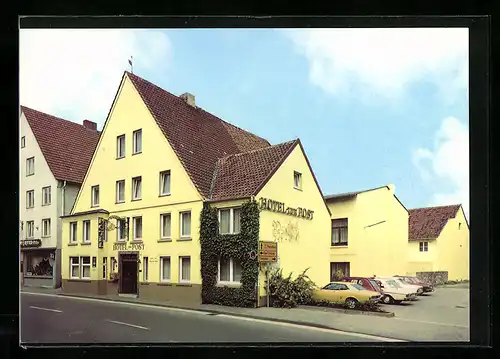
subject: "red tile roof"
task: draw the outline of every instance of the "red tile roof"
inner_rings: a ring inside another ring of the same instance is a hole
[[[21,106],[21,110],[24,114],[49,167],[54,176],[58,180],[65,180],[73,183],[82,184],[100,136],[100,132],[86,128],[82,125],[66,120],[23,106]]]
[[[454,218],[462,205],[450,205],[448,206],[444,206],[410,209],[409,212],[409,240],[429,239],[433,239],[438,237],[449,219]]]
[[[284,159],[298,143],[298,140],[291,141],[243,153],[227,156],[217,161],[216,168],[213,179],[213,187],[211,193],[211,200],[221,200],[233,198],[240,198],[249,197],[255,195],[260,186],[265,182],[277,167],[282,163]]]
[[[133,74],[126,72],[162,131],[196,187],[205,198],[210,198],[210,191],[217,161],[227,156],[259,149],[271,146],[268,141],[228,123],[198,107],[194,107],[188,104],[184,100]]]

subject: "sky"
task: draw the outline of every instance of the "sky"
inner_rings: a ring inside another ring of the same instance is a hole
[[[274,145],[299,137],[324,195],[369,189],[389,184],[395,184],[395,193],[407,208],[454,204],[462,204],[467,215],[469,210],[468,45],[468,28],[412,28],[350,29],[231,29],[77,30],[55,29],[20,30],[20,103],[26,106],[79,123],[86,119],[96,122],[101,130],[124,71],[131,70],[127,60],[132,56],[134,73],[176,95],[188,92],[195,95],[197,105],[223,119],[268,140]]]

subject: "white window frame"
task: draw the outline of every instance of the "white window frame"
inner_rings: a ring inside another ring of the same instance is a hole
[[[35,156],[26,159],[26,176],[29,176],[34,175],[35,171]]]
[[[27,229],[26,232],[26,238],[29,239],[34,238],[34,221],[27,221],[26,224]],[[31,232],[30,230],[31,227]]]
[[[132,218],[133,226],[133,240],[136,241],[142,241],[143,224],[143,220],[142,216],[137,216]],[[139,218],[141,222],[141,237],[137,237],[137,233],[136,232],[137,228],[136,226],[136,222]]]
[[[75,257],[70,256],[69,258],[70,264],[70,279],[80,279],[81,274],[81,270],[80,265],[81,261],[80,257],[77,256]],[[78,276],[73,276],[73,267],[78,267]],[[74,264],[72,260],[73,258],[77,258],[78,259],[78,263],[76,264]]]
[[[133,154],[137,154],[142,153],[142,129],[139,129],[133,132]],[[138,145],[137,147],[138,142],[140,143],[140,147],[138,150]],[[136,141],[138,140],[138,135],[140,140],[140,141]]]
[[[116,203],[124,203],[125,201],[125,180],[117,180],[115,186],[116,192],[115,199]],[[120,192],[120,184],[124,185],[123,186],[123,199],[121,199],[119,198]]]
[[[294,183],[294,188],[297,189],[301,190],[302,188],[302,173],[298,172],[299,171],[294,171],[294,179],[293,177]],[[297,186],[296,179],[297,177],[298,179],[298,184]]]
[[[116,158],[118,159],[125,158],[126,140],[125,134],[124,134],[117,136],[116,149]],[[123,138],[123,144],[121,141]]]
[[[426,241],[420,241],[419,244],[419,251],[422,252],[428,252],[428,243],[430,242]]]
[[[220,267],[221,263],[221,259],[219,256],[218,261],[218,267],[217,282],[221,284],[241,284],[241,280],[239,281],[235,281],[234,278],[234,263],[233,258],[229,258],[230,268],[230,270],[229,281],[222,281],[220,278],[220,272],[221,274]]]
[[[47,186],[42,188],[42,206],[46,206],[51,204],[51,186]]]
[[[192,214],[190,210],[188,211],[184,211],[180,212],[180,237],[183,238],[191,238],[192,232]],[[183,223],[184,217],[183,215],[187,213],[191,214],[190,215],[190,224],[189,228],[190,232],[189,235],[186,235],[182,233],[183,229]]]
[[[240,212],[240,231],[241,231],[241,212],[242,208],[240,207],[232,207],[228,208],[220,208],[218,211],[219,231],[220,235],[221,234],[237,234],[241,232],[234,232],[234,210],[239,210]],[[221,211],[227,211],[228,209],[230,214],[229,217],[229,232],[225,233],[221,232]]]
[[[143,278],[142,277],[143,282],[148,282],[148,265],[149,263],[148,258],[147,256],[143,256],[142,265],[143,266],[142,270]]]
[[[102,275],[104,280],[107,280],[108,278],[108,274],[107,261],[107,257],[103,257],[102,270],[103,270]]]
[[[141,176],[137,176],[137,177],[132,178],[132,200],[141,200],[142,198],[142,178]],[[136,197],[136,190],[137,186],[139,188],[138,195],[140,195]]]
[[[166,196],[171,194],[171,184],[172,186],[171,180],[172,182],[171,171],[169,170],[164,171],[160,172],[160,186],[159,193],[160,191],[160,196]],[[163,192],[165,179],[168,176],[170,178],[168,192]]]
[[[34,208],[35,202],[35,194],[34,190],[29,190],[27,191],[26,192],[26,208]],[[29,200],[31,196],[32,202],[31,200],[31,204]]]
[[[45,218],[47,219],[42,219],[42,237],[50,237],[51,235],[51,219],[49,218]],[[48,232],[45,231],[45,224],[48,223],[47,226],[47,228]]]
[[[72,222],[70,222],[70,243],[77,243],[77,233],[78,225],[76,221]]]
[[[162,213],[160,216],[160,238],[163,239],[171,239],[172,227],[172,214],[170,213]],[[164,227],[163,225],[164,217],[168,217],[166,216],[170,217],[170,233],[167,237],[164,232]]]
[[[190,283],[191,281],[191,257],[189,256],[180,256],[179,259],[179,283]],[[182,266],[183,262],[185,259],[189,259],[190,266],[189,267],[189,279],[182,279]]]
[[[100,187],[99,185],[95,185],[91,187],[91,207],[98,207],[99,205],[100,200],[99,195],[100,197],[100,190],[99,192]],[[97,198],[96,197],[96,191],[97,193]],[[97,200],[96,202],[96,198]]]
[[[167,283],[171,282],[172,272],[172,268],[171,257],[169,256],[161,256],[160,259],[160,282],[167,282]],[[168,279],[164,279],[163,276],[163,263],[164,259],[168,259],[169,261],[169,263],[170,275]]]
[[[21,148],[25,148],[26,143],[25,142],[25,136],[22,136],[21,139]]]
[[[84,220],[82,226],[83,232],[83,243],[90,243],[91,241],[90,235],[91,229],[91,221],[89,220]],[[88,227],[87,226],[88,223]],[[88,228],[88,230],[86,229]]]
[[[120,225],[123,221],[125,227],[125,220],[118,220],[117,225],[117,242],[125,242],[127,240],[127,236],[126,235],[122,238],[121,239],[122,230],[122,226]],[[126,234],[126,231],[125,232]]]
[[[81,270],[80,274],[80,278],[83,279],[91,279],[91,272],[92,260],[91,256],[81,256],[80,259],[80,270]],[[83,275],[84,271],[84,267],[88,267],[89,269],[89,275],[88,277],[84,277]],[[88,264],[84,264],[83,262],[83,258],[89,258],[89,262]]]

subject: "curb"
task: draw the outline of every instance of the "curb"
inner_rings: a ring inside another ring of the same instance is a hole
[[[395,317],[395,313],[393,312],[373,312],[357,310],[344,309],[327,307],[305,306],[299,306],[299,308],[303,308],[308,309],[315,310],[336,312],[344,314],[357,315],[378,316],[381,317]]]
[[[216,315],[222,315],[245,318],[253,319],[270,322],[284,323],[329,330],[334,330],[346,333],[361,334],[371,336],[379,336],[375,334],[358,332],[353,332],[335,328],[330,326],[308,322],[302,321],[297,321],[282,319],[261,317],[253,315],[233,313],[215,310],[201,309],[196,309],[172,305],[138,302],[126,300],[95,297],[81,295],[77,295],[60,293],[61,294],[53,294],[57,296],[91,299],[110,302],[120,302],[159,307],[160,308],[168,308],[188,310],[195,312],[204,312]],[[405,342],[409,340],[384,336],[384,338]],[[40,294],[35,292],[27,292],[25,293]]]

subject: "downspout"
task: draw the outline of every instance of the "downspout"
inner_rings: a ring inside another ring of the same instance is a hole
[[[62,247],[62,238],[59,238],[61,242],[60,245],[56,245],[55,262],[54,260],[55,265],[54,276],[54,288],[58,288],[62,281],[62,273],[60,273],[60,271],[58,267],[58,257],[60,262],[61,261],[62,261],[61,255]],[[61,203],[62,210],[61,210],[63,217],[65,214],[65,189],[67,185],[67,181],[65,180],[64,180],[62,188],[62,205]],[[60,233],[62,237],[62,226],[61,228],[61,232]],[[59,250],[59,254],[58,256],[58,252]]]

